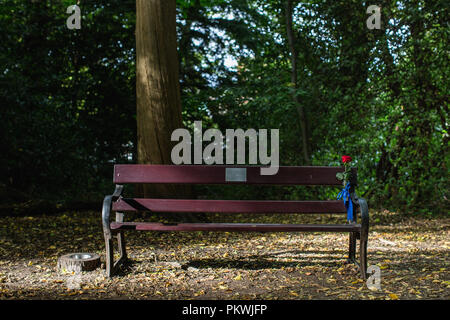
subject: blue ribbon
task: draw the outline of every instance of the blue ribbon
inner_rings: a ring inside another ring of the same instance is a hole
[[[347,220],[349,221],[353,221],[353,203],[351,199],[350,192],[350,183],[347,183],[346,187],[338,194],[337,199],[338,200],[343,199],[345,207],[346,207],[347,211]]]

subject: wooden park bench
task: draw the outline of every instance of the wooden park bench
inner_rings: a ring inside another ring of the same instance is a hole
[[[353,203],[353,221],[340,224],[268,224],[246,223],[176,223],[124,222],[124,212],[139,211],[162,212],[197,213],[213,212],[218,213],[243,213],[262,214],[283,213],[320,214],[343,214],[347,212],[342,200],[312,201],[278,201],[266,200],[262,201],[234,200],[205,200],[126,198],[122,196],[123,184],[260,184],[283,185],[323,185],[338,186],[343,184],[336,177],[336,173],[345,171],[343,167],[280,167],[276,175],[260,175],[260,167],[254,166],[249,167],[200,165],[115,165],[113,182],[117,185],[113,194],[105,197],[103,204],[102,217],[104,234],[106,243],[106,271],[109,278],[119,265],[127,259],[124,238],[124,230],[161,231],[204,231],[257,232],[349,232],[349,246],[348,261],[358,265],[355,257],[356,249],[356,240],[359,239],[359,266],[362,278],[366,279],[367,261],[367,246],[369,226],[368,206],[365,200],[357,197],[352,186],[350,193]],[[113,235],[117,236],[120,258],[114,263],[113,246]],[[116,211],[116,218],[114,222],[110,222],[110,211]],[[356,169],[354,169],[352,185],[356,185]],[[361,215],[361,223],[356,222],[357,210]]]

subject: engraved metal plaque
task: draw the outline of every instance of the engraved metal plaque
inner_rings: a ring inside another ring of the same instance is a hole
[[[245,182],[247,181],[246,172],[246,168],[226,168],[225,180],[231,182]]]

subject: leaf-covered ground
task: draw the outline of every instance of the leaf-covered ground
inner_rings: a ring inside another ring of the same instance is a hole
[[[104,258],[104,246],[99,212],[67,212],[60,215],[28,217],[0,217],[0,299],[7,299],[369,299],[450,299],[449,255],[450,249],[449,226],[450,219],[445,216],[431,218],[385,212],[371,212],[371,228],[368,247],[369,263],[381,267],[381,290],[372,292],[360,278],[356,266],[345,263],[347,254],[348,235],[336,233],[217,233],[210,232],[182,233],[127,232],[127,248],[131,262],[120,271],[119,275],[111,279],[106,278],[104,268],[78,275],[58,272],[56,268],[58,256],[73,252],[97,252]],[[327,223],[336,221],[328,215],[322,217],[298,215],[245,217],[231,215],[213,217],[214,221],[266,222]],[[138,220],[134,214],[130,218]]]

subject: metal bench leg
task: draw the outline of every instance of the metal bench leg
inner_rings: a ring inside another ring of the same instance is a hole
[[[125,244],[124,231],[119,231],[117,235],[118,243],[119,250],[120,256],[119,260],[125,261],[127,258],[126,249]],[[120,212],[116,212],[116,222],[123,222],[124,216],[124,214]]]
[[[104,235],[105,239],[106,257],[105,256],[106,264],[106,273],[108,277],[112,277],[114,264],[113,246],[112,237],[112,233],[110,229],[110,224],[109,219],[111,208],[112,196],[106,196],[103,203],[102,214],[102,222]]]
[[[349,248],[348,261],[349,263],[353,263],[355,262],[356,250],[356,234],[355,232],[351,232],[349,235]]]
[[[106,255],[106,271],[107,277],[111,277],[113,275],[114,269],[114,263],[113,244],[112,237],[107,235],[105,235]]]
[[[367,277],[367,240],[362,238],[359,244],[360,258],[361,277],[365,280]]]
[[[361,236],[360,245],[360,265],[361,277],[365,280],[367,276],[367,239],[363,239]]]
[[[361,222],[360,245],[360,265],[361,275],[363,279],[367,279],[367,248],[369,228],[369,213],[367,203],[364,199],[360,198],[359,197],[358,201],[361,213]]]
[[[117,234],[117,238],[119,246],[120,258],[116,261],[114,261],[114,245],[113,238],[112,234],[105,234],[106,259],[106,271],[107,277],[113,276],[119,265],[126,261],[127,258],[125,249],[125,245],[123,235],[121,232]]]
[[[106,255],[106,273],[108,277],[112,276],[118,263],[122,262],[126,256],[125,251],[125,247],[123,239],[123,235],[118,236],[119,245],[119,249],[121,253],[121,258],[114,264],[114,257],[113,234],[110,228],[110,223],[109,221],[112,203],[114,201],[118,199],[122,193],[123,187],[122,185],[116,185],[116,189],[112,195],[109,195],[104,198],[102,210],[102,223],[104,234],[105,239]]]

